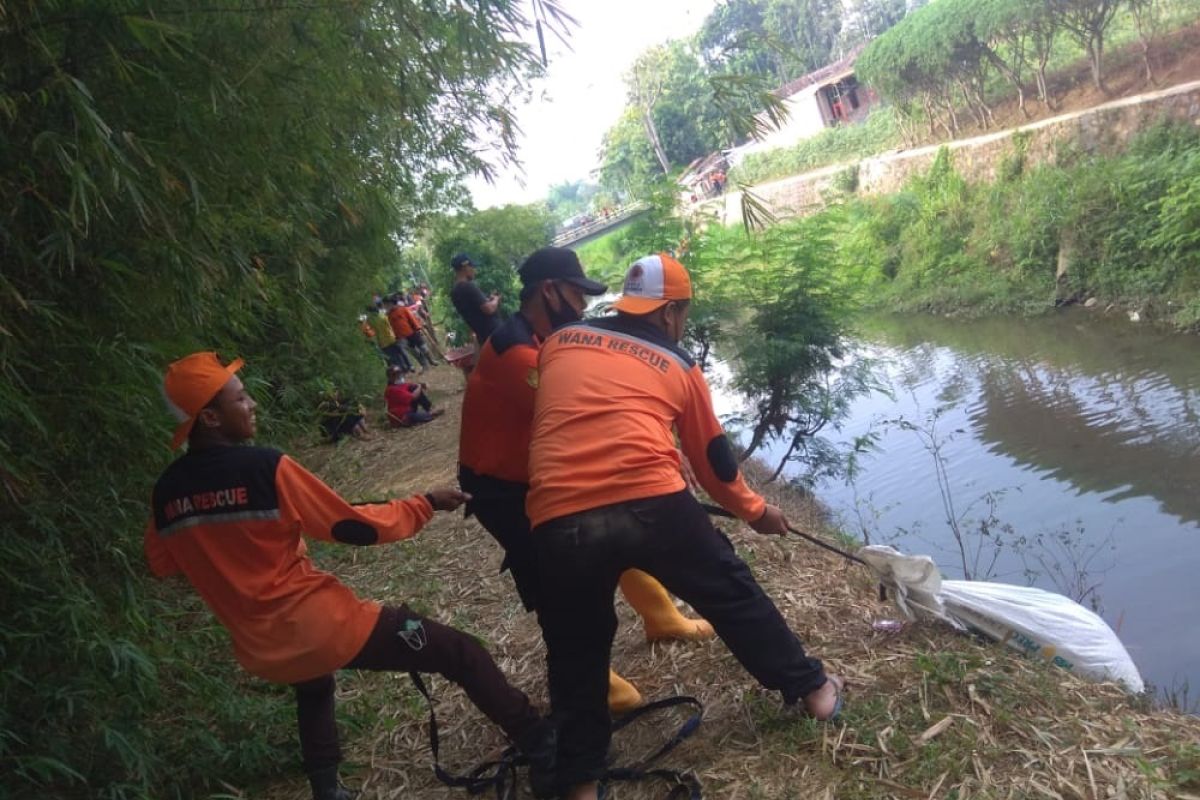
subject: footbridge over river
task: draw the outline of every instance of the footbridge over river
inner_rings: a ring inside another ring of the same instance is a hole
[[[556,235],[553,241],[554,246],[567,247],[575,247],[622,226],[631,220],[649,211],[649,205],[644,203],[634,203],[615,210],[606,218],[601,216],[584,225],[575,226]]]

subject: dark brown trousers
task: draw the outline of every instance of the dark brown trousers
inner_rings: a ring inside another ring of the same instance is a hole
[[[510,685],[488,652],[470,636],[454,628],[429,620],[402,606],[383,608],[376,626],[360,652],[344,668],[386,671],[436,673],[463,687],[471,701],[512,739],[517,740],[537,723],[540,717],[524,693]],[[337,765],[341,757],[334,711],[335,677],[330,674],[294,685],[303,765],[307,774]]]

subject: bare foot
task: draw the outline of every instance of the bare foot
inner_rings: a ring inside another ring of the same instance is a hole
[[[596,782],[576,785],[569,790],[566,795],[567,800],[595,800],[598,796],[598,786]]]
[[[840,713],[842,705],[842,694],[845,688],[844,679],[839,676],[829,675],[826,682],[818,689],[810,693],[803,698],[803,704],[807,713],[816,719],[822,721],[827,721],[834,718]]]

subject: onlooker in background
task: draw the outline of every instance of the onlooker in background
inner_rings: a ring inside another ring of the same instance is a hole
[[[365,438],[368,432],[364,409],[359,405],[345,399],[338,388],[329,386],[322,394],[318,407],[321,428],[333,443],[337,443],[343,436],[350,435],[357,439]]]
[[[482,291],[475,282],[476,268],[468,255],[458,254],[451,259],[451,266],[455,272],[455,279],[451,294],[451,300],[458,313],[474,333],[481,348],[501,322],[498,310],[501,297],[498,293],[494,293],[489,297],[485,297]]]
[[[403,373],[397,367],[389,367],[388,372],[388,385],[385,394],[389,422],[394,427],[407,427],[428,422],[444,414],[444,409],[433,409],[432,402],[428,397],[425,384],[405,382]]]
[[[381,300],[379,304],[368,315],[368,321],[375,331],[377,344],[385,355],[389,364],[400,367],[404,372],[413,372],[413,367],[402,347],[397,340],[384,310],[385,301]]]
[[[358,317],[359,327],[365,338],[375,349],[378,349],[375,332],[368,322],[368,313],[363,313]]]
[[[396,338],[407,343],[413,355],[422,366],[422,372],[427,367],[433,366],[437,363],[427,349],[424,338],[421,332],[421,323],[404,302],[403,295],[398,293],[389,299],[390,305],[388,312],[388,319]]]
[[[379,345],[378,336],[370,321],[371,316],[375,314],[375,309],[371,306],[367,306],[365,312],[359,315],[358,320],[359,324],[359,328],[368,344],[385,363],[390,364],[388,356]]]
[[[437,343],[437,332],[434,326],[427,299],[415,286],[413,290],[409,295],[411,299],[410,309],[421,324],[421,331],[426,345],[437,359],[444,361],[445,357]]]
[[[423,296],[415,286],[408,294],[410,310],[414,312],[424,325],[428,325],[430,318],[428,310]]]

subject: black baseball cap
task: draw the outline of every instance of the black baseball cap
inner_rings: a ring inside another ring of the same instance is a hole
[[[462,266],[475,263],[466,253],[460,253],[453,256],[450,262],[451,267],[456,270],[460,269]]]
[[[576,253],[570,249],[550,246],[542,248],[533,253],[527,258],[518,271],[522,283],[526,286],[545,280],[560,280],[573,284],[588,295],[602,295],[608,290],[605,285],[587,278]]]

